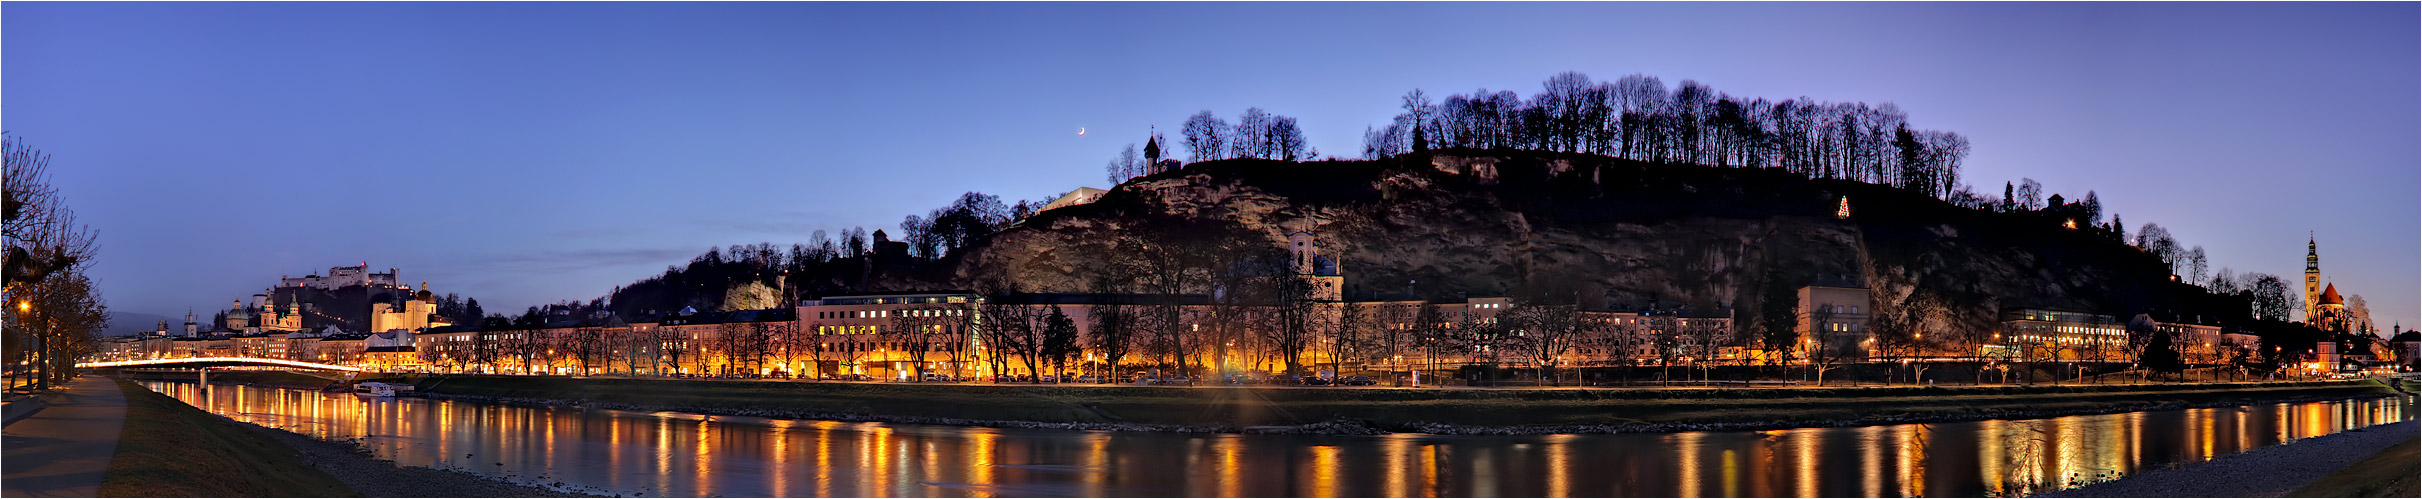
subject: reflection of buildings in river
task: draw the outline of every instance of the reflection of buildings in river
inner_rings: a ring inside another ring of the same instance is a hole
[[[1111,440],[1110,434],[1103,431],[1088,431],[1084,438],[1086,449],[1085,465],[1089,472],[1084,477],[1084,495],[1088,497],[1106,497],[1108,493],[1106,476],[1110,473],[1111,462],[1108,453],[1108,445]]]
[[[1886,471],[1883,467],[1885,446],[1883,442],[1885,428],[1880,426],[1867,426],[1856,429],[1859,454],[1859,467],[1861,479],[1861,492],[1864,497],[1882,497],[1884,476]]]
[[[1197,437],[1187,439],[1185,452],[1183,453],[1185,461],[1182,469],[1187,470],[1185,484],[1187,488],[1187,495],[1197,497],[1211,496],[1216,492],[1208,487],[1215,486],[1215,481],[1202,476],[1207,470],[1199,464],[1203,451],[1204,439]]]
[[[1470,491],[1469,495],[1476,497],[1492,497],[1500,495],[1496,490],[1497,482],[1495,471],[1497,467],[1493,449],[1485,446],[1477,446],[1471,449],[1470,471],[1471,477],[1468,484]]]
[[[792,422],[785,420],[771,420],[772,435],[769,440],[773,443],[773,464],[768,472],[771,497],[791,497],[787,481],[789,448],[789,429]]]
[[[1783,430],[1786,440],[1786,446],[1793,451],[1794,470],[1794,497],[1819,497],[1817,463],[1819,459],[1818,447],[1819,439],[1819,431],[1812,429]]]
[[[1441,453],[1445,452],[1444,447],[1437,445],[1424,445],[1422,456],[1423,462],[1420,468],[1424,482],[1423,497],[1438,497],[1442,496],[1441,484],[1442,480],[1438,473]]]
[[[1900,486],[1898,492],[1902,497],[1924,497],[1925,472],[1924,461],[1927,455],[1926,429],[1925,425],[1910,424],[1892,427],[1891,432],[1894,438],[1893,448],[1898,449],[1896,466]]]
[[[896,487],[895,462],[893,455],[892,429],[877,423],[863,423],[871,430],[858,436],[867,442],[862,448],[868,449],[866,458],[862,458],[861,463],[865,469],[874,471],[874,476],[863,484],[867,492],[861,497],[895,497],[903,494],[883,489]]]
[[[1677,497],[1701,497],[1700,488],[1701,484],[1699,455],[1704,434],[1700,432],[1686,432],[1665,436],[1664,446],[1675,450],[1678,469],[1677,479]]]
[[[1241,444],[1236,435],[1221,435],[1213,438],[1211,446],[1216,459],[1214,482],[1221,497],[1241,497],[1241,475],[1240,464]]]
[[[708,478],[712,475],[713,454],[710,444],[713,440],[709,434],[711,421],[700,420],[694,423],[696,431],[692,437],[696,446],[696,456],[693,474],[696,478],[693,491],[695,496],[704,497],[711,494],[712,485]]]
[[[815,438],[816,444],[815,471],[816,497],[833,497],[832,485],[834,480],[832,472],[835,467],[832,461],[831,449],[833,441],[836,437],[833,430],[839,423],[831,421],[817,421],[814,426],[816,430]],[[978,454],[978,460],[983,459],[984,454]],[[989,470],[988,465],[978,469]]]
[[[1721,454],[1722,478],[1722,485],[1724,497],[1739,497],[1740,466],[1738,462],[1739,458],[1735,449],[1724,449]]]
[[[1569,442],[1577,436],[1570,434],[1555,434],[1546,437],[1546,454],[1548,465],[1547,475],[1548,497],[1572,497],[1571,486],[1571,475]]]
[[[655,442],[650,448],[655,449],[656,463],[655,489],[661,494],[668,490],[670,486],[668,482],[671,475],[670,460],[672,454],[670,442],[670,417],[659,413],[656,417],[656,435]]]
[[[1665,435],[1560,435],[1491,440],[1393,436],[1356,443],[1320,443],[1282,437],[1220,436],[1184,454],[1200,461],[1180,483],[1155,472],[1175,469],[1181,455],[1155,448],[1130,455],[1134,442],[1100,433],[1001,436],[984,429],[921,430],[827,422],[673,421],[681,417],[589,413],[438,401],[370,401],[349,395],[223,386],[206,391],[187,383],[156,386],[157,390],[232,416],[332,439],[366,437],[377,456],[410,465],[460,466],[475,451],[478,463],[507,462],[506,470],[624,491],[645,490],[652,495],[898,495],[990,495],[1038,481],[1067,483],[1069,495],[1385,495],[1390,497],[1505,495],[1572,496],[1688,496],[2021,495],[2175,461],[2198,461],[2345,428],[2400,420],[2413,411],[2407,399],[2148,412],[2036,420]],[[993,465],[1032,450],[1032,464],[1083,463],[1080,476]],[[978,487],[936,490],[919,482],[957,482],[961,476]],[[860,460],[830,455],[835,446],[860,449]],[[1150,436],[1141,443],[1171,443],[1184,436]],[[812,476],[817,486],[796,483]]]
[[[1312,457],[1313,477],[1311,497],[1339,497],[1337,470],[1339,447],[1332,445],[1312,446]],[[1227,497],[1239,497],[1237,494]]]
[[[1381,444],[1384,480],[1383,484],[1385,497],[1411,497],[1405,487],[1408,483],[1406,475],[1406,468],[1412,466],[1410,455],[1412,447],[1411,435],[1406,434],[1391,434],[1386,436]]]

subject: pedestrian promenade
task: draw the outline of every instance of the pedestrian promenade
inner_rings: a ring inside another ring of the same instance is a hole
[[[115,451],[126,413],[126,401],[115,381],[99,376],[82,376],[67,384],[61,393],[45,397],[49,403],[41,411],[6,426],[0,452],[0,497],[96,497]]]

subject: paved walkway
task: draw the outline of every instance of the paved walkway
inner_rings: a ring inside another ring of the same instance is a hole
[[[46,397],[49,403],[40,412],[4,427],[4,441],[0,441],[0,497],[97,497],[101,483],[114,455],[126,413],[124,394],[113,380],[97,376],[82,376],[68,384],[61,394]]]

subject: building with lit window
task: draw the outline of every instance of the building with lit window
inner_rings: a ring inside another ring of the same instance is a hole
[[[2125,325],[2110,316],[2077,312],[2025,308],[2004,312],[2000,331],[1986,348],[1988,357],[2031,360],[2106,362],[2130,362],[2127,346],[2128,335]]]
[[[800,373],[819,377],[864,376],[875,379],[902,379],[920,372],[970,376],[980,369],[973,365],[981,344],[975,329],[978,299],[971,291],[934,291],[836,296],[803,302],[797,309],[798,322],[806,338],[800,345],[807,362],[800,363]]]
[[[1874,345],[1872,333],[1866,327],[1871,315],[1871,290],[1843,276],[1822,276],[1810,285],[1799,288],[1796,293],[1797,303],[1794,311],[1798,325],[1796,329],[1801,342],[1799,350],[1801,360],[1814,354],[1833,359],[1862,359],[1869,356]]]

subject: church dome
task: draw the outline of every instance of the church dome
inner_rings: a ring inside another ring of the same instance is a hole
[[[2343,305],[2344,303],[2339,293],[2335,291],[2334,283],[2327,286],[2323,294],[2321,295],[2319,304],[2324,305]]]

